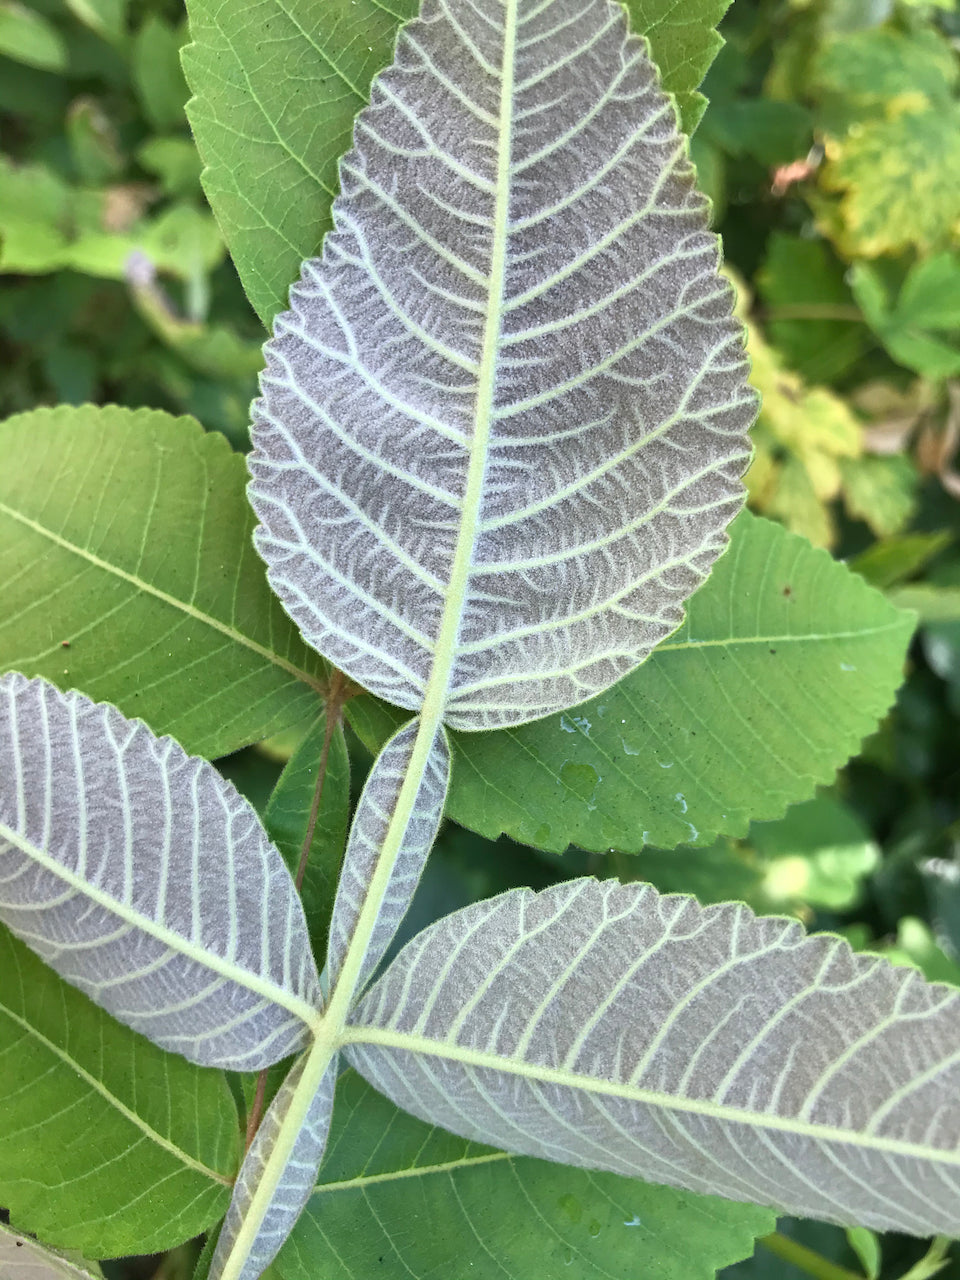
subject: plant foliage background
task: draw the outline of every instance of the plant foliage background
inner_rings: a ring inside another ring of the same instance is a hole
[[[948,982],[960,983],[960,99],[960,11],[948,0],[737,0],[719,26],[726,42],[717,54],[705,31],[723,15],[724,0],[690,0],[682,8],[655,0],[630,0],[631,21],[648,31],[693,137],[692,151],[737,288],[762,406],[748,481],[751,508],[826,549],[920,618],[897,703],[837,780],[783,815],[775,778],[755,778],[756,793],[772,794],[770,820],[746,823],[763,805],[746,793],[743,821],[716,814],[717,839],[684,821],[682,772],[666,777],[681,743],[665,729],[652,746],[664,769],[662,792],[624,789],[618,810],[593,817],[598,770],[587,713],[566,719],[570,742],[555,830],[532,829],[522,812],[484,822],[484,788],[531,757],[521,732],[516,762],[483,765],[454,792],[445,826],[403,936],[440,915],[519,883],[539,887],[585,872],[695,893],[704,903],[740,897],[759,911],[790,913]],[[243,451],[264,333],[303,257],[316,249],[327,223],[318,192],[331,192],[365,79],[389,57],[393,21],[379,5],[325,0],[330,24],[353,21],[359,33],[339,62],[295,30],[310,5],[196,0],[187,70],[203,66],[220,88],[190,111],[218,215],[234,229],[232,263],[200,182],[201,162],[188,125],[180,48],[188,39],[186,14],[174,0],[2,0],[0,13],[0,418],[42,405],[106,403],[192,415]],[[261,708],[259,741],[218,762],[261,812],[292,864],[303,836],[298,823],[323,737],[311,691],[324,681],[275,603],[270,621],[257,641],[281,655],[297,679],[265,678],[238,649],[197,629],[195,670],[158,665],[139,714],[166,706],[164,724],[193,750],[217,755],[251,704]],[[332,1183],[377,1176],[397,1160],[459,1161],[468,1145],[402,1116],[355,1077],[340,1101],[325,1177]],[[378,704],[357,700],[344,744],[335,739],[305,897],[328,902],[348,816],[347,753],[355,789],[389,727]],[[153,493],[158,477],[134,462],[136,437],[162,430],[159,418],[51,418],[54,456],[96,457],[106,477],[99,509],[116,510],[122,492]],[[850,1272],[900,1278],[927,1253],[923,1242],[783,1221],[779,1230]],[[517,1277],[537,1272],[509,1243],[515,1200],[479,1154],[470,1185],[438,1181],[419,1210],[450,1229],[421,1264],[455,1255],[474,1200],[502,1198],[502,1248],[513,1248]],[[404,1211],[364,1185],[326,1211],[358,1251],[351,1275],[373,1276]],[[644,1276],[642,1212],[620,1203],[622,1188],[573,1172],[558,1212],[599,1232],[600,1207],[615,1202],[637,1221],[635,1267],[621,1248],[615,1274]],[[105,631],[46,637],[56,666],[96,697],[93,678],[131,603],[120,595]],[[236,1157],[231,1100],[184,1063],[182,1081],[154,1081],[154,1091],[213,1090],[202,1107],[221,1116],[196,1160],[224,1180]],[[0,963],[6,1011],[40,1002],[52,1026],[70,1013],[44,992],[43,968],[2,934]],[[243,505],[243,462],[198,428],[191,440],[225,520]],[[196,715],[189,693],[204,664],[233,664],[238,692]],[[196,1251],[189,1245],[148,1261],[105,1264],[110,1276],[189,1275]],[[161,1185],[191,1176],[131,1129],[127,1160]],[[78,1149],[63,1141],[56,1177],[82,1179],[76,1213],[87,1220],[101,1190]],[[805,1272],[761,1247],[723,1275],[791,1280]],[[669,725],[674,671],[665,652],[634,697],[662,701],[653,725]],[[4,497],[36,482],[0,456],[0,558],[25,554],[3,525]],[[180,1236],[208,1221],[217,1183],[198,1173]],[[26,619],[0,616],[0,663],[13,667]],[[121,1123],[78,1094],[76,1131]],[[171,455],[163,492],[183,494],[197,471]],[[692,1255],[676,1275],[691,1276],[704,1223],[680,1204]],[[148,571],[163,590],[177,548],[165,541]],[[121,1090],[129,1065],[107,1051],[97,1068]],[[155,1205],[143,1207],[143,1253],[159,1245]],[[97,533],[97,551],[135,535],[120,526]],[[640,810],[651,817],[630,851],[624,833]],[[535,1162],[516,1183],[537,1199]],[[165,538],[183,513],[154,513]],[[947,1254],[943,1276],[960,1280],[960,1257]],[[217,546],[207,546],[207,567],[214,599]],[[260,102],[260,115],[244,116],[244,94]],[[572,1265],[558,1234],[553,1262]],[[593,711],[625,724],[618,705]],[[639,738],[623,744],[627,754],[649,749]],[[88,1055],[100,1031],[87,1019]],[[255,83],[242,81],[254,49]],[[533,767],[522,786],[545,785]],[[287,762],[286,787],[269,798]],[[309,916],[320,945],[321,910]],[[277,1275],[301,1275],[292,1260]]]

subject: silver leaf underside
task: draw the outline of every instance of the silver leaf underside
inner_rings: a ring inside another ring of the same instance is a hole
[[[478,729],[519,723],[577,703],[626,674],[681,621],[683,605],[725,545],[725,526],[739,508],[755,401],[727,286],[717,274],[718,250],[675,117],[641,40],[629,36],[621,7],[607,0],[425,0],[421,18],[403,29],[394,65],[378,78],[341,167],[342,189],[321,260],[309,260],[266,349],[268,363],[254,417],[251,500],[262,523],[256,538],[273,586],[310,643],[369,690],[413,710],[433,698],[450,726]]]
[[[250,1233],[250,1243],[244,1245],[244,1262],[235,1272],[237,1280],[256,1280],[272,1261],[292,1229],[316,1183],[330,1125],[337,1074],[337,1058],[332,1059],[318,1086],[305,1097],[298,1093],[305,1062],[302,1058],[288,1075],[264,1117],[242,1165],[210,1267],[210,1277],[218,1277],[245,1232]],[[249,1224],[257,1193],[269,1201],[255,1230]],[[276,1147],[287,1136],[291,1148],[277,1175]],[[304,1106],[303,1114],[290,1115],[299,1103]]]
[[[790,1213],[919,1234],[960,1234],[960,993],[871,955],[857,955],[837,936],[806,936],[799,922],[755,915],[741,904],[702,907],[689,896],[660,896],[652,887],[577,880],[541,892],[515,891],[447,916],[409,943],[353,1014],[347,1058],[372,1084],[413,1114],[464,1136],[526,1154],[779,1207]]]
[[[399,730],[380,752],[366,781],[350,834],[331,920],[326,978],[331,986],[337,982],[344,958],[354,937],[363,903],[374,881],[387,826],[396,804],[417,735],[418,721],[414,720]],[[441,729],[426,762],[413,810],[403,834],[402,844],[392,868],[355,982],[357,989],[363,986],[384,955],[410,905],[439,827],[449,779],[450,753],[445,732]]]
[[[13,673],[0,677],[0,919],[64,977],[127,1025],[199,1064],[257,1070],[303,1047],[321,998],[302,908],[286,868],[247,801],[206,762],[189,756],[171,738],[157,738],[142,722],[129,720],[114,708]]]

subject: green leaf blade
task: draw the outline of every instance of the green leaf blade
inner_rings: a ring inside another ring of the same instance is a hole
[[[342,727],[338,722],[328,734],[327,717],[331,712],[330,707],[311,727],[289,760],[270,798],[264,816],[266,830],[283,857],[291,876],[298,874],[313,812],[319,771],[324,768],[321,794],[300,891],[314,955],[322,956],[326,951],[330,920],[350,818],[350,765]],[[324,767],[324,744],[328,750]]]
[[[773,1205],[782,1211],[922,1235],[958,1231],[960,1112],[955,1102],[960,1064],[960,994],[870,956],[857,956],[841,938],[805,935],[797,921],[755,915],[739,903],[703,908],[689,896],[660,897],[653,888],[579,880],[540,892],[515,891],[442,919],[409,944],[352,1015],[347,1060],[397,1104],[475,1141],[491,1141],[521,1153]]]
[[[245,467],[222,437],[204,433],[192,419],[176,419],[157,411],[85,406],[33,411],[0,423],[0,578],[5,608],[0,624],[0,670],[17,669],[84,692],[177,737],[188,750],[209,756],[227,754],[309,714],[326,677],[322,663],[305,647],[269,590],[263,570],[249,543],[253,522],[244,495]]]
[[[205,168],[203,186],[220,222],[248,297],[266,325],[286,304],[288,288],[303,260],[316,252],[330,223],[329,208],[338,186],[337,160],[349,145],[354,116],[365,101],[373,75],[389,62],[399,22],[415,13],[414,0],[398,0],[388,7],[373,0],[325,0],[321,21],[312,0],[295,0],[291,5],[269,0],[241,6],[224,6],[212,0],[192,0],[188,5],[192,43],[183,53],[184,70],[194,94],[187,112]],[[296,80],[311,97],[291,110],[289,85]]]
[[[638,1257],[648,1273],[662,1280],[712,1280],[716,1269],[751,1253],[754,1237],[772,1229],[774,1216],[764,1209],[695,1195],[606,1174],[590,1173],[508,1154],[465,1141],[401,1112],[350,1070],[339,1079],[337,1107],[321,1176],[292,1237],[270,1270],[271,1280],[367,1280],[373,1273],[387,1280],[410,1280],[410,1276],[457,1275],[463,1264],[465,1241],[470,1241],[470,1273],[477,1280],[526,1280],[572,1274],[583,1280],[635,1275]]]
[[[169,1248],[209,1227],[224,1212],[240,1154],[237,1112],[222,1072],[195,1067],[179,1056],[168,1054],[117,1022],[65,982],[0,925],[0,1091],[4,1099],[4,1121],[0,1135],[0,1198],[18,1225],[54,1245],[101,1257]],[[95,1153],[84,1139],[96,1134]]]

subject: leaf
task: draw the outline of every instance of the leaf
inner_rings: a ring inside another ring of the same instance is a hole
[[[314,956],[323,956],[326,951],[329,925],[346,838],[350,813],[350,767],[342,728],[338,723],[331,733],[324,771],[323,784],[301,889],[301,895]],[[264,824],[271,839],[279,849],[292,876],[297,874],[310,821],[326,735],[326,718],[325,714],[315,722],[289,760],[271,796],[264,815]]]
[[[949,530],[936,533],[906,533],[892,536],[874,543],[848,561],[849,566],[874,586],[885,590],[899,585],[920,572],[954,541]],[[936,587],[920,584],[919,589],[922,593],[938,591]],[[891,597],[896,603],[900,593],[896,591]],[[899,604],[905,608],[916,608],[915,604]],[[905,589],[911,592],[918,588],[912,585]]]
[[[730,0],[688,0],[681,6],[673,0],[624,0],[632,30],[647,37],[665,89],[676,98],[682,127],[689,135],[695,131],[706,106],[706,98],[697,90],[724,42],[715,28],[730,5]]]
[[[316,254],[331,223],[331,204],[339,188],[338,162],[351,143],[354,115],[367,102],[373,77],[390,62],[399,26],[416,13],[416,0],[325,0],[323,22],[318,25],[313,0],[255,0],[242,6],[221,4],[214,0],[188,0],[192,43],[183,52],[184,69],[194,96],[188,105],[188,116],[205,169],[203,182],[251,304],[267,326],[287,304],[288,287],[306,257]],[[676,95],[684,127],[693,131],[706,101],[695,91],[722,42],[713,28],[730,0],[684,0],[627,0],[633,31],[648,36],[666,88]],[[291,110],[288,86],[294,81],[302,87],[295,110]]]
[[[249,496],[261,524],[254,537],[272,586],[308,642],[365,688],[409,709],[425,708],[420,731],[431,742],[439,723],[472,730],[522,723],[582,700],[635,667],[681,621],[683,604],[725,545],[724,528],[741,503],[747,432],[755,407],[728,287],[717,275],[717,247],[670,109],[639,41],[629,40],[623,19],[602,0],[574,12],[567,0],[529,16],[533,34],[515,47],[519,0],[512,0],[495,29],[475,13],[455,19],[435,0],[423,20],[404,29],[393,68],[377,81],[371,105],[356,121],[357,148],[340,161],[343,187],[322,260],[308,261],[267,346],[262,399],[255,405]],[[547,110],[550,76],[559,65],[568,91],[561,110]]]
[[[248,803],[207,762],[190,757],[171,738],[157,739],[141,721],[129,721],[114,708],[13,673],[0,678],[0,918],[59,973],[127,1025],[196,1063],[256,1071],[303,1047],[321,999],[301,906],[291,879]]]
[[[309,1073],[309,1057],[305,1055],[291,1071],[273,1101],[246,1155],[210,1266],[210,1275],[221,1275],[234,1249],[244,1251],[243,1267],[236,1272],[238,1280],[256,1280],[268,1266],[288,1236],[314,1187],[330,1125],[337,1072],[336,1056],[328,1064],[321,1080],[306,1090],[300,1088],[305,1073]]]
[[[903,31],[884,26],[874,26],[838,35],[824,42],[817,54],[813,70],[814,87],[820,93],[854,101],[861,104],[877,102],[883,105],[905,93],[920,94],[930,102],[941,105],[949,101],[960,77],[950,43],[929,26]]]
[[[419,787],[411,800],[409,814],[402,822],[394,822],[404,783],[417,744],[418,724],[417,720],[399,730],[380,752],[367,779],[350,834],[331,922],[327,959],[327,979],[333,987],[341,977],[347,956],[355,967],[348,977],[355,987],[361,987],[377,967],[409,907],[438,830],[449,783],[450,753],[446,733],[440,729],[421,768]],[[374,921],[364,937],[362,948],[350,949],[369,902],[377,903]],[[396,851],[390,847],[391,826],[395,829]]]
[[[169,1248],[207,1228],[223,1213],[239,1158],[237,1113],[222,1072],[195,1067],[178,1055],[167,1054],[117,1022],[67,984],[0,925],[0,1095],[4,1100],[0,1148],[0,1200],[11,1212],[16,1223],[53,1244],[101,1257]]]
[[[829,794],[822,794],[811,800],[791,807],[783,819],[776,822],[753,824],[749,842],[764,861],[764,877],[762,890],[768,910],[797,901],[836,910],[850,909],[861,895],[863,878],[876,868],[880,860],[880,851],[867,828],[848,807]]]
[[[127,0],[66,0],[67,8],[82,22],[97,34],[114,44],[122,44],[126,34]]]
[[[940,379],[960,374],[960,304],[957,300],[960,292],[960,256],[944,252],[925,259],[911,267],[905,278],[896,301],[892,303],[879,273],[867,262],[856,262],[850,270],[851,287],[866,319],[893,359],[929,378]]]
[[[862,428],[846,402],[826,387],[807,387],[798,376],[785,368],[778,352],[765,341],[759,329],[747,319],[748,294],[741,286],[737,310],[746,323],[753,381],[763,397],[761,410],[753,435],[756,453],[746,480],[752,506],[764,513],[779,517],[794,532],[802,533],[817,545],[831,545],[836,537],[828,504],[840,494],[843,479],[842,460],[859,457],[862,446]]]
[[[827,141],[827,163],[821,171],[821,187],[840,196],[838,225],[825,216],[820,223],[846,257],[874,257],[914,249],[926,253],[942,248],[960,231],[960,101],[916,110],[905,110],[889,119],[865,122],[840,140]]]
[[[189,93],[180,64],[180,46],[183,38],[171,25],[155,14],[149,14],[140,27],[132,43],[131,66],[133,81],[147,119],[158,133],[183,126],[184,118],[184,105]]]
[[[473,1140],[492,1142],[518,1152],[773,1205],[794,1213],[919,1234],[956,1233],[960,1224],[957,1087],[960,1082],[960,994],[870,956],[857,956],[836,936],[806,937],[796,922],[755,916],[740,904],[701,908],[692,897],[659,897],[654,889],[580,880],[536,893],[517,891],[446,917],[411,942],[351,1016],[346,1055],[351,1064],[398,1105]]]
[[[842,460],[840,465],[843,479],[843,495],[846,508],[851,517],[862,519],[877,537],[887,537],[899,533],[907,524],[917,505],[920,477],[912,459],[906,453],[887,456],[866,456],[856,460]]]
[[[879,1280],[882,1258],[881,1244],[875,1233],[860,1227],[847,1228],[846,1234],[848,1242],[856,1254],[866,1274],[868,1280]]]
[[[771,1230],[774,1220],[767,1210],[701,1197],[608,1174],[595,1174],[504,1153],[464,1141],[402,1113],[350,1070],[340,1077],[336,1110],[321,1177],[292,1236],[269,1272],[271,1280],[366,1280],[373,1275],[389,1280],[461,1275],[467,1240],[472,1280],[526,1280],[572,1274],[579,1280],[598,1280],[635,1275],[640,1257],[644,1274],[663,1280],[713,1280],[715,1269],[750,1253],[753,1237]]]
[[[67,48],[62,36],[55,26],[39,13],[21,4],[16,0],[1,0],[0,5],[0,53],[27,65],[50,71],[63,71],[67,62]]]
[[[244,496],[245,465],[221,437],[203,433],[196,422],[155,411],[86,407],[33,411],[0,423],[0,590],[5,604],[0,624],[0,670],[13,668],[82,688],[92,698],[116,703],[125,714],[142,716],[156,731],[173,733],[188,750],[212,756],[226,754],[310,713],[324,684],[323,666],[302,643],[269,591],[263,568],[249,544],[253,520]]]
[[[102,1280],[102,1272],[97,1264],[74,1257],[68,1257],[46,1248],[34,1240],[25,1237],[0,1223],[0,1272],[6,1280]]]
[[[892,702],[914,625],[912,615],[901,613],[838,562],[778,526],[744,512],[731,528],[731,547],[687,607],[687,620],[640,668],[604,694],[570,712],[510,730],[481,735],[452,734],[454,761],[448,815],[491,840],[504,832],[520,842],[561,852],[569,843],[597,851],[711,842],[718,832],[743,836],[751,819],[779,818],[788,804],[808,798],[854,752]],[[347,703],[351,725],[374,748],[393,731],[398,714],[367,697]]]
[[[831,251],[827,242],[774,231],[768,238],[764,263],[757,277],[758,290],[771,315],[765,329],[772,345],[790,366],[809,382],[830,382],[843,373],[863,352],[869,340],[869,333],[857,316],[844,275],[844,266]]]

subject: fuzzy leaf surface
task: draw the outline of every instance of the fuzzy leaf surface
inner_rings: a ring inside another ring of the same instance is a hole
[[[322,663],[303,643],[269,590],[263,568],[250,543],[253,520],[245,496],[245,464],[220,435],[204,433],[197,422],[156,411],[89,406],[34,410],[0,423],[0,591],[4,604],[0,625],[0,671],[14,669],[80,689],[176,737],[189,751],[209,756],[225,755],[310,713],[325,677]]]
[[[364,903],[374,878],[389,819],[395,808],[415,744],[418,722],[414,721],[400,729],[379,754],[366,781],[349,838],[332,916],[327,961],[328,982],[335,984],[355,933]],[[409,907],[438,830],[449,783],[450,751],[446,733],[441,729],[426,760],[412,812],[405,828],[400,850],[390,874],[373,930],[368,938],[356,983],[361,986],[377,967]]]
[[[807,936],[797,921],[755,915],[740,903],[703,908],[690,896],[660,896],[652,887],[577,880],[535,894],[521,889],[445,917],[409,944],[356,1009],[345,1056],[398,1106],[473,1140],[491,1142],[517,1152],[771,1205],[785,1212],[925,1235],[960,1231],[960,993],[869,955],[857,955],[837,936]]]
[[[321,1175],[290,1240],[268,1273],[272,1280],[367,1280],[373,1274],[385,1280],[410,1280],[411,1276],[455,1276],[462,1272],[464,1241],[470,1239],[470,1275],[476,1280],[526,1280],[573,1274],[582,1280],[635,1277],[640,1256],[646,1274],[661,1280],[714,1280],[715,1270],[751,1253],[755,1236],[772,1231],[774,1216],[764,1208],[696,1195],[613,1175],[594,1173],[509,1154],[464,1140],[402,1112],[350,1070],[338,1081],[337,1104]]]
[[[302,1058],[289,1073],[268,1110],[245,1157],[209,1268],[210,1277],[219,1277],[230,1254],[245,1237],[251,1241],[236,1280],[258,1280],[289,1235],[315,1184],[329,1130],[337,1075],[337,1058],[332,1059],[316,1089],[305,1098],[299,1089],[306,1058]],[[269,1205],[257,1225],[253,1227],[255,1198],[269,1191]],[[273,1160],[277,1146],[287,1140],[289,1150],[278,1174]]]
[[[491,839],[504,832],[520,842],[560,852],[570,843],[596,851],[711,842],[717,833],[744,835],[750,820],[779,818],[789,804],[811,797],[817,784],[828,783],[888,708],[899,684],[914,621],[831,557],[780,526],[745,512],[731,526],[729,550],[688,605],[685,623],[637,670],[589,703],[535,723],[484,735],[453,734],[453,775],[447,813],[457,821]],[[400,713],[369,697],[348,703],[351,725],[374,748],[395,730]]]
[[[261,524],[255,537],[272,585],[307,641],[368,690],[452,726],[476,730],[520,723],[583,700],[631,670],[682,620],[682,606],[725,546],[725,527],[741,504],[747,430],[756,410],[738,328],[683,138],[643,43],[628,34],[623,11],[607,0],[513,0],[452,8],[443,0],[427,0],[422,17],[400,32],[395,63],[374,84],[370,105],[357,119],[354,148],[340,163],[342,187],[321,259],[308,261],[267,346],[262,399],[255,405],[250,497]]]
[[[11,672],[0,678],[0,918],[65,978],[127,1025],[201,1065],[256,1071],[303,1047],[321,995],[300,901],[289,874],[249,803],[207,762],[187,755],[172,738],[157,738],[142,722],[128,720],[112,707]]]
[[[188,105],[190,124],[205,167],[203,185],[250,301],[266,325],[287,305],[288,288],[303,260],[317,253],[331,222],[331,204],[339,188],[337,163],[351,143],[354,116],[368,102],[372,78],[390,62],[399,26],[417,12],[416,0],[325,0],[321,22],[313,0],[258,0],[240,5],[225,5],[216,0],[187,0],[192,43],[183,51],[183,65],[194,96]],[[689,0],[681,7],[672,0],[627,0],[632,31],[648,36],[665,88],[675,95],[685,129],[693,131],[705,102],[696,90],[722,42],[713,27],[728,6],[728,0]],[[294,104],[288,90],[292,76],[299,86]]]
[[[237,1110],[222,1072],[195,1067],[180,1056],[166,1053],[116,1021],[62,979],[4,927],[0,928],[0,1095],[3,1099],[3,1123],[0,1129],[0,1200],[21,1229],[33,1232],[52,1245],[100,1257],[165,1250],[209,1228],[224,1211],[240,1156]]]

